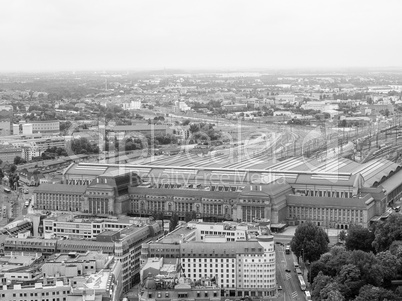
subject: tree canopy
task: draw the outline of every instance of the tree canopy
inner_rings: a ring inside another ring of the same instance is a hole
[[[383,251],[388,250],[392,243],[398,240],[402,240],[402,214],[392,214],[383,222],[381,222],[376,226],[374,234],[375,234],[375,238],[373,242],[373,246],[376,252],[380,252]]]
[[[347,249],[350,250],[361,250],[367,252],[374,251],[372,244],[374,240],[375,236],[374,237],[374,232],[370,230],[359,225],[351,226],[348,230],[348,235],[346,236],[345,243]]]
[[[295,234],[290,244],[293,252],[298,257],[304,257],[304,260],[307,260],[311,262],[315,261],[319,259],[321,255],[328,251],[328,246],[329,240],[328,236],[322,228],[317,226],[312,223],[303,223],[297,227]]]

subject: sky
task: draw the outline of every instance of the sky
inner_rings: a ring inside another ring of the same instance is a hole
[[[402,1],[398,0],[375,1],[370,0],[226,0],[62,0],[11,0],[2,2],[0,13],[0,71],[130,70],[175,69],[224,69],[228,70],[255,69],[388,67],[402,67],[402,20],[400,16]]]

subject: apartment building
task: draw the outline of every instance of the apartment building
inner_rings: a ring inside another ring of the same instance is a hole
[[[29,122],[32,124],[32,132],[35,133],[40,133],[55,134],[59,134],[60,132],[60,121],[56,120],[51,120],[47,121],[33,121]]]
[[[219,288],[223,291],[225,296],[238,297],[250,296],[255,297],[271,297],[276,294],[275,261],[275,256],[273,236],[269,234],[267,221],[256,224],[238,225],[247,227],[248,234],[244,239],[232,241],[227,240],[232,232],[223,233],[225,225],[219,224],[214,225],[210,223],[189,223],[179,228],[156,242],[148,244],[143,244],[142,261],[145,267],[148,258],[159,257],[168,257],[173,244],[177,244],[180,249],[174,249],[173,256],[181,259],[182,273],[187,277],[194,281],[202,279],[214,279]],[[200,236],[202,230],[205,234],[205,227],[210,227],[212,234]],[[196,239],[202,237],[201,241]]]
[[[133,225],[141,225],[142,222],[133,218],[126,217],[118,218],[100,218],[95,216],[81,215],[64,214],[54,217],[49,217],[43,220],[44,234],[44,238],[57,237],[67,237],[70,239],[90,239],[94,240],[101,233],[108,231],[118,231]]]

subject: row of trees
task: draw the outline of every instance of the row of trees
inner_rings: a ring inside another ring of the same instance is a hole
[[[340,234],[340,239],[345,241],[345,246],[336,246],[329,250],[328,246],[329,240],[327,235],[323,229],[311,223],[302,224],[297,229],[291,243],[291,248],[296,256],[312,263],[310,267],[309,277],[312,281],[312,299],[317,301],[326,300],[353,300],[357,301],[370,300],[402,300],[402,289],[392,290],[391,281],[402,278],[402,214],[393,214],[386,221],[379,223],[368,229],[358,226],[351,226],[346,234],[343,230]]]
[[[98,154],[99,152],[99,146],[94,143],[90,143],[88,139],[84,137],[81,138],[72,140],[70,143],[71,149],[74,154]]]

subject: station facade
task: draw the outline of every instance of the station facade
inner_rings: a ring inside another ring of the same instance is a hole
[[[139,216],[149,216],[157,213],[167,217],[176,213],[182,220],[190,213],[195,217],[213,221],[228,220],[250,222],[257,219],[268,219],[273,223],[283,223],[294,225],[306,222],[312,222],[323,227],[346,229],[354,224],[366,227],[371,223],[386,218],[389,214],[388,205],[401,197],[402,187],[402,166],[384,159],[374,160],[364,164],[341,158],[315,165],[311,168],[312,163],[302,158],[290,158],[266,169],[236,169],[142,165],[123,165],[80,163],[70,165],[63,174],[64,185],[87,184],[81,199],[83,213],[110,215],[128,214]]]

